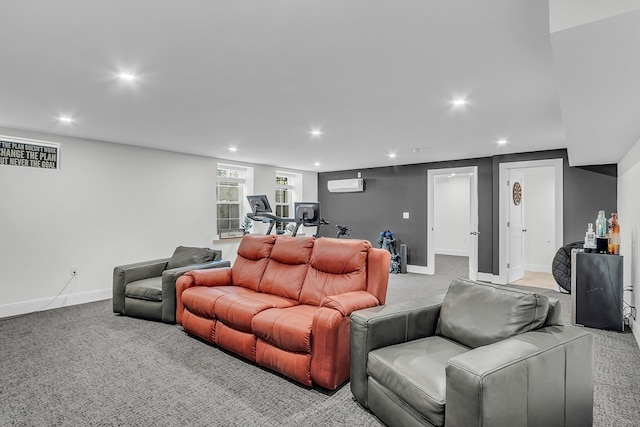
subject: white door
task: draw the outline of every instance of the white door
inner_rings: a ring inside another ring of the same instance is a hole
[[[478,222],[477,177],[476,169],[470,175],[469,185],[470,183],[470,227],[469,250],[469,280],[477,280],[478,266],[478,237],[480,233],[478,230]]]
[[[524,277],[524,242],[523,233],[526,232],[524,225],[524,208],[523,210],[524,196],[523,171],[519,169],[509,169],[509,189],[508,230],[508,260],[507,269],[508,273],[507,280],[509,284]]]
[[[478,265],[478,228],[478,166],[469,167],[436,169],[428,170],[427,185],[427,266],[424,272],[427,274],[435,274],[435,235],[437,231],[434,226],[435,208],[435,200],[434,196],[435,190],[435,180],[436,176],[447,176],[451,174],[468,174],[470,178],[470,192],[469,196],[470,206],[470,222],[469,229],[471,234],[469,240],[469,278],[473,280],[477,280]]]

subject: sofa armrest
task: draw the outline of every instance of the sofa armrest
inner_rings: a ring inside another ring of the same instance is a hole
[[[350,362],[351,390],[357,401],[365,407],[368,407],[367,398],[367,361],[369,352],[379,348],[433,335],[435,331],[443,297],[424,298],[401,303],[386,305],[355,311],[351,315],[350,340]]]
[[[567,326],[551,326],[515,336],[490,345],[479,347],[450,359],[446,367],[446,394],[445,417],[448,426],[474,426],[491,425],[532,426],[560,425],[577,427],[592,425],[593,405],[592,335],[579,328]]]
[[[188,272],[194,270],[201,270],[230,267],[230,262],[225,260],[218,260],[205,263],[197,264],[181,267],[165,270],[162,274],[162,320],[167,323],[175,323],[176,303],[176,282],[179,277]]]
[[[117,266],[113,269],[113,312],[123,314],[125,309],[125,288],[127,284],[135,281],[153,277],[160,277],[166,268],[169,258],[158,259]]]
[[[342,294],[330,296],[323,299],[320,304],[321,307],[328,307],[339,311],[343,316],[348,317],[354,311],[377,306],[379,303],[378,299],[367,291],[355,291]]]
[[[176,280],[175,287],[176,309],[175,313],[176,318],[175,320],[178,324],[182,324],[182,315],[184,310],[184,306],[182,302],[182,293],[187,289],[194,286],[218,286],[232,283],[232,271],[231,267],[223,267],[199,270],[191,270],[185,273]]]

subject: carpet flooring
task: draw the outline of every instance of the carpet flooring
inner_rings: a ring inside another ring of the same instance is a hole
[[[188,335],[178,326],[114,315],[111,310],[111,300],[106,300],[0,320],[0,426],[346,426],[381,426],[380,421],[353,401],[348,383],[333,392],[304,387]],[[640,352],[632,334],[592,330],[594,336],[595,426],[636,426],[640,424]],[[444,294],[451,279],[467,275],[466,258],[439,256],[437,260],[437,274],[433,276],[410,274],[390,275],[388,304],[424,296]],[[550,290],[539,290],[561,300],[567,324],[570,315],[569,296]]]

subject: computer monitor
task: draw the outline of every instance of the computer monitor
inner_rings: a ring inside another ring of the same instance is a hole
[[[295,218],[296,222],[303,224],[305,226],[318,226],[321,224],[320,207],[320,202],[295,202],[294,205],[295,214]]]
[[[251,195],[246,197],[250,205],[254,215],[258,215],[262,214],[271,213],[272,211],[268,200],[266,195]]]

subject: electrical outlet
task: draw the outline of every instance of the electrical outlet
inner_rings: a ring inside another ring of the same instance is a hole
[[[71,266],[70,269],[70,273],[72,276],[76,276],[78,273],[78,266]]]

